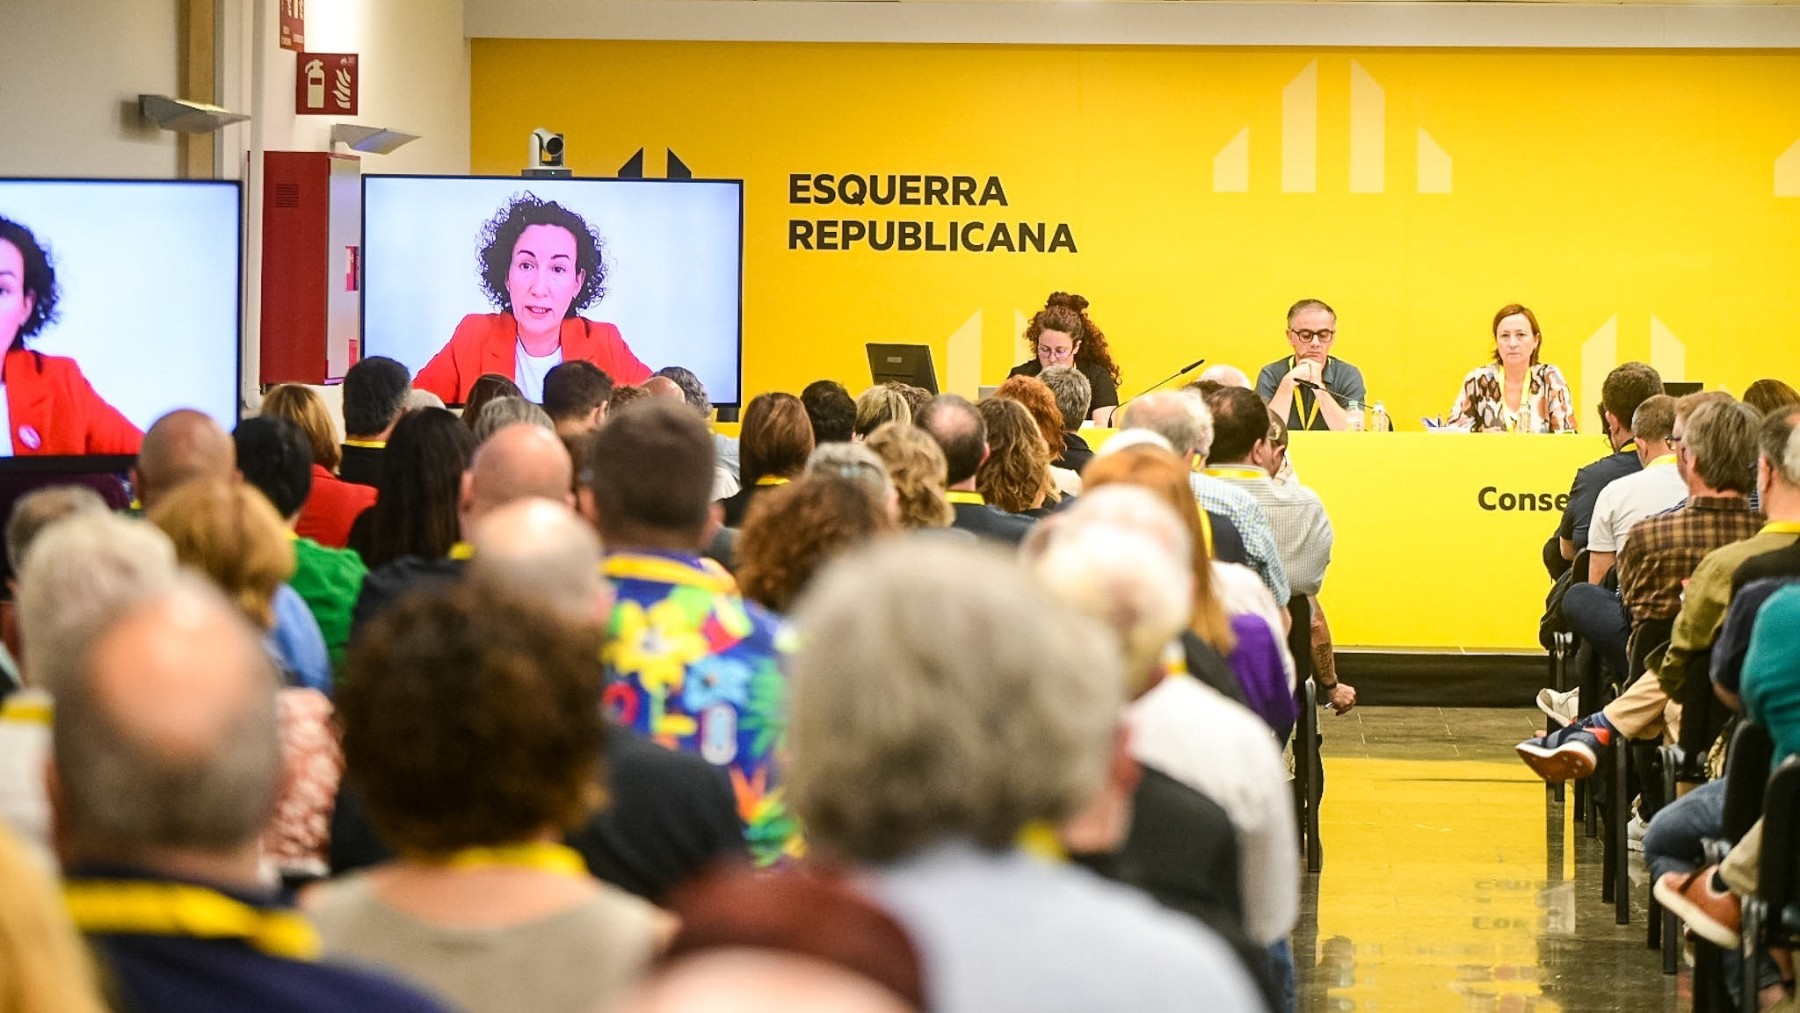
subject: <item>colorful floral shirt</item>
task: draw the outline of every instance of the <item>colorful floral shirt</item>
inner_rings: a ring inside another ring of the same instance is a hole
[[[1504,394],[1504,376],[1499,365],[1489,364],[1468,372],[1446,424],[1447,428],[1479,432],[1563,433],[1576,431],[1571,395],[1566,381],[1558,368],[1549,364],[1534,364],[1528,370],[1528,381],[1519,412],[1515,413],[1506,405]]]
[[[787,717],[786,684],[779,661],[787,646],[781,621],[756,604],[743,600],[730,576],[693,556],[673,553],[631,552],[609,555],[604,568],[617,593],[604,654],[606,710],[617,722],[668,747],[696,754],[729,772],[751,851],[761,865],[799,854],[797,826],[783,801],[779,768]]]

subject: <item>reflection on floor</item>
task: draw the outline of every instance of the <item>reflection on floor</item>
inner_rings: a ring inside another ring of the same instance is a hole
[[[1615,926],[1613,908],[1600,902],[1600,847],[1571,824],[1573,804],[1549,804],[1545,787],[1515,756],[1512,746],[1543,725],[1536,710],[1369,708],[1322,719],[1327,790],[1321,810],[1324,871],[1308,880],[1294,943],[1305,1012],[1466,1011],[1524,1013],[1676,1010],[1678,978],[1661,975],[1659,954],[1645,945],[1644,869],[1634,854],[1632,924]]]

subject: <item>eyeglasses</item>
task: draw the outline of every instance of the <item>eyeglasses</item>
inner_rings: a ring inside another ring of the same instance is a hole
[[[1303,344],[1316,344],[1320,345],[1329,344],[1335,337],[1335,329],[1305,330],[1298,330],[1290,329],[1289,333]]]
[[[1039,345],[1037,349],[1040,356],[1055,359],[1069,358],[1075,353],[1072,346],[1059,348]]]

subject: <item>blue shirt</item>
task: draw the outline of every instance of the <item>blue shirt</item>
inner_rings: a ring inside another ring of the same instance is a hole
[[[277,588],[272,604],[275,622],[265,637],[265,646],[283,671],[284,678],[292,685],[319,690],[329,696],[332,689],[332,669],[328,649],[318,623],[306,601],[288,584],[284,583]]]

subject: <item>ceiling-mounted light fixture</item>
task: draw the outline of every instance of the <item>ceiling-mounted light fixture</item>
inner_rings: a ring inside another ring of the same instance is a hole
[[[231,111],[218,106],[160,95],[141,94],[140,109],[143,115],[162,129],[186,133],[207,133],[219,130],[228,125],[249,120],[251,115]]]
[[[421,136],[383,127],[371,127],[348,123],[334,123],[331,129],[331,141],[335,144],[343,144],[355,151],[367,153],[386,154]]]

